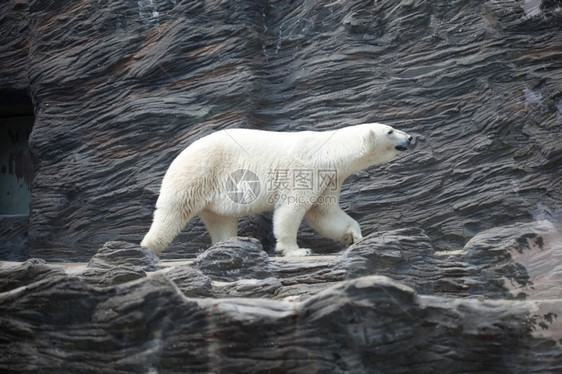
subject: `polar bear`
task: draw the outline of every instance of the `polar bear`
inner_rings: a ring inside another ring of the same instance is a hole
[[[330,131],[277,132],[248,129],[225,129],[199,139],[182,151],[171,164],[162,181],[159,197],[157,201],[152,224],[141,244],[159,255],[194,216],[199,215],[210,235],[212,242],[216,243],[237,235],[237,219],[242,216],[273,210],[273,229],[276,240],[276,251],[286,256],[305,256],[311,253],[310,249],[299,248],[297,244],[297,233],[303,217],[312,228],[325,237],[341,242],[347,246],[362,239],[360,225],[339,207],[339,199],[342,183],[348,176],[370,166],[387,162],[408,149],[413,137],[386,124],[368,123]]]

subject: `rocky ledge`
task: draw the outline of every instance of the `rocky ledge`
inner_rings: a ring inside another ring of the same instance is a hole
[[[562,278],[560,232],[548,220],[496,228],[477,235],[460,251],[437,252],[423,230],[416,228],[374,233],[338,255],[297,258],[269,257],[258,240],[236,237],[214,246],[193,260],[159,261],[144,248],[125,242],[107,242],[88,264],[49,264],[35,258],[22,263],[2,263],[0,269],[0,368],[2,372],[159,373],[284,373],[443,372],[559,372],[562,360],[562,296],[559,285]]]

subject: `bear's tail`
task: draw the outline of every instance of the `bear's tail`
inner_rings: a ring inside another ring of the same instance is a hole
[[[191,214],[186,214],[177,208],[167,209],[157,208],[154,213],[153,222],[148,232],[140,243],[141,246],[149,248],[157,257],[164,249],[166,249],[173,240],[185,226],[192,217]]]

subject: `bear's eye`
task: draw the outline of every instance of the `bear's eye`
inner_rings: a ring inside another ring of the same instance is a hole
[[[392,129],[388,131],[389,136],[390,135],[393,134],[394,130]]]

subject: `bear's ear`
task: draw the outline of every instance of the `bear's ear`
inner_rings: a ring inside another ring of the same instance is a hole
[[[369,128],[363,138],[363,148],[365,152],[370,153],[371,153],[375,145],[375,140],[376,142],[377,135],[375,130],[371,128]]]
[[[365,139],[367,143],[373,145],[377,137],[377,135],[374,129],[370,128],[368,131],[367,135]]]

